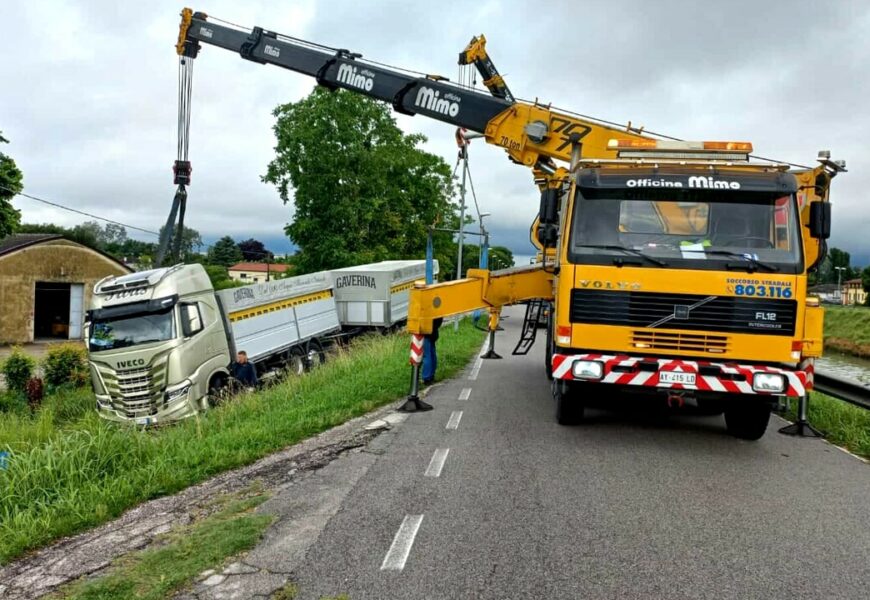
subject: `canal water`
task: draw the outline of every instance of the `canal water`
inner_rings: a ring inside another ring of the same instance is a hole
[[[824,356],[816,361],[816,370],[836,376],[857,381],[866,384],[870,384],[870,360],[856,357],[846,354],[836,352],[829,350],[825,350]]]

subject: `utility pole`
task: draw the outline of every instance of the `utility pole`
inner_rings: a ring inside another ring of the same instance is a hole
[[[844,267],[834,267],[838,273],[838,279],[837,288],[839,300],[841,305],[846,304],[842,295],[841,281],[842,273],[846,268]]]

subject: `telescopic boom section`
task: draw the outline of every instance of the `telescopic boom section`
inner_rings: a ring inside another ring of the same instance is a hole
[[[488,86],[493,96],[451,83],[445,78],[434,75],[418,76],[403,70],[366,61],[361,55],[344,49],[329,48],[289,37],[258,27],[245,31],[208,20],[207,15],[184,9],[177,48],[180,55],[195,59],[202,43],[239,53],[241,57],[254,62],[282,67],[315,78],[319,84],[329,88],[340,88],[390,103],[397,112],[410,115],[418,114],[473,131],[483,133],[487,142],[505,149],[513,161],[534,169],[552,159],[570,162],[574,144],[582,144],[583,158],[615,158],[617,153],[606,146],[611,138],[649,139],[637,130],[610,127],[597,122],[558,112],[540,104],[515,101],[486,54],[483,36],[466,50],[473,61],[482,63],[483,73],[490,73]]]

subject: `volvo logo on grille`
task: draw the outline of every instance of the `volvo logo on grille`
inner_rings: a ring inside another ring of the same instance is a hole
[[[684,320],[688,320],[691,307],[687,305],[675,305],[673,314],[675,319]]]

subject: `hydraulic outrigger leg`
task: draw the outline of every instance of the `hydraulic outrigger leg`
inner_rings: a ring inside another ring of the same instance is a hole
[[[432,410],[433,406],[419,399],[419,379],[420,365],[422,361],[423,351],[423,335],[412,334],[411,339],[411,343],[410,362],[412,367],[411,372],[411,383],[409,396],[406,401],[398,410],[402,412],[419,412]]]
[[[490,308],[489,329],[489,338],[488,351],[480,358],[487,359],[501,359],[502,357],[495,352],[495,333],[498,328],[500,313],[500,308]]]
[[[807,418],[809,396],[806,394],[799,398],[798,405],[798,419],[792,424],[779,429],[779,433],[803,437],[823,437],[823,434],[818,430],[810,425]]]

